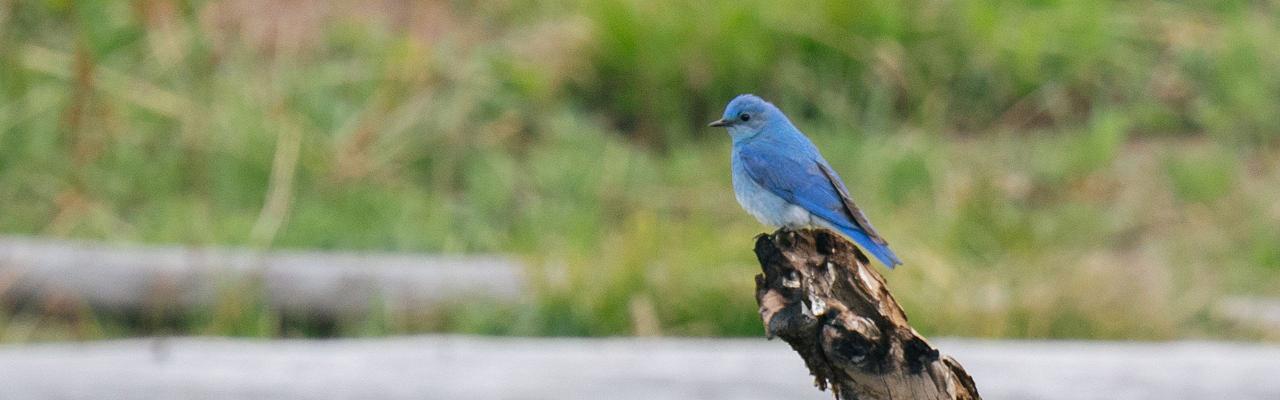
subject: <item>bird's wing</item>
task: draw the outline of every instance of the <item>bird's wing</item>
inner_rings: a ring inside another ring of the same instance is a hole
[[[861,230],[877,244],[886,245],[886,241],[878,234],[852,199],[843,183],[833,170],[822,161],[800,154],[787,154],[793,152],[763,151],[747,147],[739,150],[738,155],[749,176],[762,186],[787,201],[800,206],[817,216],[839,226]]]
[[[881,245],[887,245],[887,243],[878,233],[870,223],[863,212],[857,206],[849,194],[843,182],[828,165],[821,163],[817,163],[820,169],[827,180],[837,191],[847,214],[852,217],[854,223],[858,225],[872,240]]]

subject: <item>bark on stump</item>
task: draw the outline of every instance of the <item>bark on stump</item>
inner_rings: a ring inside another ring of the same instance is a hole
[[[768,336],[782,338],[803,358],[820,390],[830,388],[838,399],[980,399],[973,380],[956,360],[942,354],[910,327],[905,314],[889,292],[882,277],[869,264],[865,255],[846,239],[825,229],[796,231],[781,229],[772,234],[757,236],[755,251],[764,273],[756,276],[756,296]]]

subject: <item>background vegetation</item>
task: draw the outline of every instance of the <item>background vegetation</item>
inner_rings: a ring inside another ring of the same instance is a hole
[[[752,296],[752,236],[765,230],[735,205],[729,184],[727,136],[705,126],[736,93],[755,92],[779,104],[818,143],[907,265],[886,275],[916,325],[929,335],[1154,339],[1191,337],[1260,338],[1277,334],[1226,322],[1213,310],[1227,296],[1280,296],[1280,45],[1280,2],[978,1],[687,2],[662,0],[552,1],[124,1],[0,0],[0,232],[129,242],[422,252],[512,252],[530,262],[538,293],[533,303],[461,306],[430,316],[373,316],[339,326],[339,335],[437,331],[546,335],[759,335]],[[0,314],[0,340],[118,336],[165,332],[242,335],[315,335],[317,331],[262,310],[249,290],[204,314],[165,323],[80,310],[54,319],[39,305],[7,305]]]

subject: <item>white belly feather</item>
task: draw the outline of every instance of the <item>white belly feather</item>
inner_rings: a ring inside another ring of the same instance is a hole
[[[788,202],[757,183],[740,168],[734,168],[733,175],[733,181],[736,199],[743,208],[763,224],[775,227],[802,228],[816,225],[825,227],[830,226],[826,222],[812,216],[810,212],[801,207]]]

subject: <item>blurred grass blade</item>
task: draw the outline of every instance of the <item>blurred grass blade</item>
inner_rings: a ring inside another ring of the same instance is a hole
[[[184,114],[194,112],[198,109],[190,100],[173,92],[154,85],[144,80],[98,65],[94,68],[96,87],[105,94],[154,113],[179,120]],[[65,80],[73,80],[73,58],[70,54],[34,45],[23,45],[19,53],[22,58],[22,67]]]

